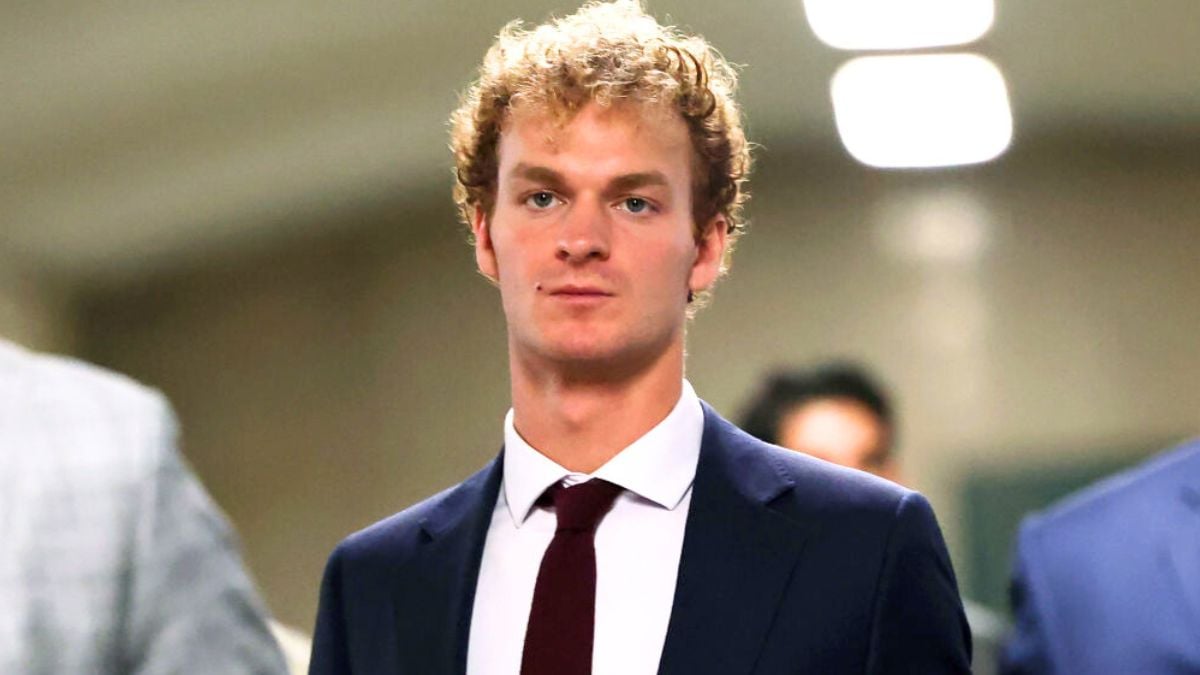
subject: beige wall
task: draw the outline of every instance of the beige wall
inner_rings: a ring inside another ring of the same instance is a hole
[[[857,357],[875,365],[898,396],[904,467],[913,485],[931,495],[953,547],[963,539],[956,491],[969,467],[1055,460],[1037,455],[1038,447],[1093,447],[1118,441],[1179,436],[1200,429],[1200,301],[1200,228],[1196,222],[1200,167],[1190,155],[1049,149],[972,171],[886,174],[853,167],[840,155],[768,147],[758,174],[751,233],[741,244],[734,270],[690,331],[689,375],[704,398],[731,416],[767,367],[835,355]],[[294,625],[311,626],[323,558],[342,536],[460,479],[496,453],[507,392],[503,321],[494,290],[475,274],[442,185],[342,217],[360,225],[348,234],[245,254],[92,296],[82,334],[89,355],[165,389],[180,410],[190,460],[240,529],[250,563],[277,614]]]
[[[35,275],[16,259],[13,253],[0,250],[0,337],[36,350],[68,354],[75,348],[72,307],[69,294],[61,285]]]

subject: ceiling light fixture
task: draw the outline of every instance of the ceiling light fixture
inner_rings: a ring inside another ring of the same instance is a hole
[[[994,20],[994,0],[802,0],[809,23],[817,37],[831,47],[846,50],[904,50],[965,44],[975,41],[989,30]]]
[[[1012,136],[1012,115],[1003,74],[989,59],[973,54],[935,54],[931,55],[876,56],[855,58],[842,66],[833,77],[831,91],[838,131],[848,152],[862,163],[879,168],[936,167],[980,163],[997,157],[1008,147]]]

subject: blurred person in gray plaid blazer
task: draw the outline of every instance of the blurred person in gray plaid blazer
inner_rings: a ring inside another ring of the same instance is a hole
[[[242,565],[235,536],[225,518],[175,451],[176,424],[168,402],[158,393],[122,377],[76,361],[34,354],[0,339],[0,675],[76,674],[284,674],[286,669],[277,644],[268,629],[265,609]]]

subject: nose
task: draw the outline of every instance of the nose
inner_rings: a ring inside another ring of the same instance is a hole
[[[591,203],[587,200],[579,200],[564,216],[557,233],[556,256],[559,260],[571,263],[580,263],[592,260],[604,260],[609,257],[611,242],[611,228],[610,215],[601,204]]]

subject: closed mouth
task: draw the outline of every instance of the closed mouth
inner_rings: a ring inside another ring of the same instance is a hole
[[[554,296],[570,298],[575,297],[581,298],[604,297],[608,297],[613,294],[597,287],[583,286],[575,286],[569,285],[555,289],[550,294]]]

